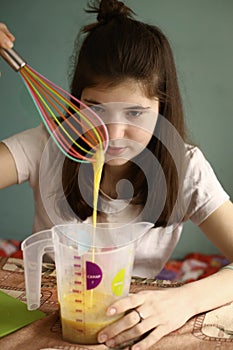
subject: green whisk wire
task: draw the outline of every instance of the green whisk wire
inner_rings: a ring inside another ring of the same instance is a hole
[[[71,141],[78,147],[83,151],[87,152],[86,153],[92,154],[94,153],[85,149],[72,138],[71,135],[69,135],[67,131],[59,120],[45,100],[36,88],[34,84],[26,77],[22,71],[21,70],[21,74],[22,74],[24,78],[23,81],[25,79],[27,83],[26,86],[28,88],[27,84],[31,87],[35,94],[35,95],[32,95],[32,92],[28,89],[30,94],[33,96],[35,96],[36,95],[43,104],[47,109],[52,116],[53,118],[59,126]],[[43,114],[41,115],[44,121],[44,123],[47,127],[47,124]],[[103,143],[102,142],[98,134],[99,133],[96,133],[98,138],[99,143]],[[81,114],[77,112],[79,115]],[[40,82],[42,83],[41,79]],[[27,69],[28,71],[28,66]]]
[[[25,66],[25,70],[29,73],[51,92],[52,92],[64,102],[70,107],[72,107],[77,114],[84,119],[87,124],[91,127],[93,126],[89,120],[85,116],[85,115],[80,112],[70,101],[66,99],[61,95],[59,96],[57,92],[53,89],[47,84],[37,75],[32,71],[30,66],[30,70],[29,71],[29,66]],[[49,107],[45,100],[43,99],[39,93],[38,94],[38,95],[53,116],[53,117],[60,126],[60,122],[56,116]],[[64,129],[61,124],[61,127],[68,137],[73,141],[75,145],[79,147],[84,151],[86,151],[84,148],[83,148],[72,139],[65,129]],[[103,143],[96,129],[94,127],[93,131],[96,136],[99,143]],[[33,89],[37,95],[37,91],[33,84],[32,85]],[[93,152],[91,152],[87,151],[87,152],[93,154]]]

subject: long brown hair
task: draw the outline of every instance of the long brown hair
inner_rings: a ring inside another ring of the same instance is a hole
[[[158,27],[135,20],[133,11],[118,0],[103,0],[90,2],[87,12],[96,13],[98,22],[83,27],[81,35],[85,36],[80,47],[75,55],[73,77],[71,85],[71,94],[80,99],[83,89],[89,87],[101,84],[112,86],[116,85],[127,79],[132,79],[138,82],[143,86],[145,94],[149,98],[157,97],[159,101],[159,119],[156,126],[156,130],[147,148],[157,161],[160,166],[152,167],[150,157],[145,156],[145,151],[129,163],[128,178],[134,186],[134,193],[131,203],[140,204],[149,208],[146,212],[144,219],[154,222],[156,226],[164,226],[168,224],[173,213],[174,208],[178,200],[180,211],[182,206],[179,194],[183,183],[184,149],[178,150],[176,160],[171,153],[171,149],[177,148],[177,135],[169,133],[164,123],[164,119],[174,128],[183,141],[185,137],[185,126],[181,98],[178,85],[175,65],[171,48],[167,38]],[[63,168],[63,186],[65,195],[70,206],[74,213],[82,220],[92,215],[92,200],[93,176],[91,164],[81,165],[66,158]],[[164,175],[166,180],[166,192],[162,212],[156,213],[157,208],[164,195],[161,191],[160,179]],[[148,185],[148,175],[152,180],[152,185]],[[157,172],[160,167],[163,171]]]

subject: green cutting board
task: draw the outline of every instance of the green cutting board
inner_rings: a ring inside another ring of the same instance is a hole
[[[27,310],[27,305],[21,301],[1,291],[0,292],[0,338],[9,334],[35,321],[45,316],[45,313],[38,310],[31,311]]]

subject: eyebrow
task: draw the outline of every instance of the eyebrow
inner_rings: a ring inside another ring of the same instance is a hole
[[[136,109],[139,110],[146,110],[151,108],[149,107],[144,107],[140,105],[135,105],[133,106],[132,106],[124,108],[126,110]]]
[[[99,102],[94,100],[84,99],[85,104],[86,103],[93,104],[102,104]]]
[[[140,105],[134,105],[129,107],[123,108],[126,110],[135,109],[142,110],[146,110],[152,108],[150,107],[144,107]],[[96,105],[101,104],[99,105],[103,104],[107,104],[106,103],[102,103],[98,101],[94,100],[84,99],[84,102],[90,104]],[[129,103],[125,102],[127,103],[125,104],[131,104]],[[124,103],[123,101],[122,103]]]

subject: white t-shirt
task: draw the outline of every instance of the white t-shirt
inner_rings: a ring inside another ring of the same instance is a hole
[[[34,197],[35,213],[34,217],[33,232],[37,232],[43,230],[48,229],[57,224],[65,223],[64,219],[61,218],[56,208],[56,198],[51,194],[56,191],[61,184],[61,171],[64,157],[51,140],[43,124],[37,127],[20,133],[2,141],[8,148],[12,154],[15,161],[18,174],[18,183],[28,181],[33,191]],[[190,159],[184,182],[183,192],[188,204],[185,215],[185,220],[191,219],[196,225],[200,225],[208,216],[229,199],[228,195],[223,189],[215,175],[211,167],[200,150],[196,147],[187,147],[186,156]],[[173,252],[179,240],[183,226],[183,221],[166,227],[153,228],[137,242],[133,275],[152,278],[159,273]],[[112,200],[104,195],[100,196],[102,212],[105,212],[105,221],[123,223],[134,219],[138,208],[121,199]],[[44,151],[47,149],[54,149],[53,153]],[[85,222],[91,222],[93,218],[89,217]],[[140,221],[140,214],[136,217],[136,221]],[[72,222],[80,221],[76,218]],[[51,190],[48,194],[48,188]]]

